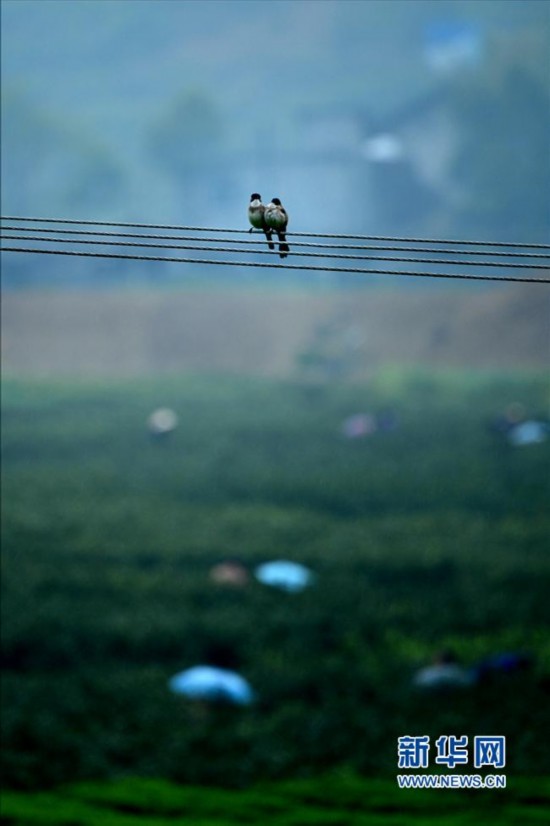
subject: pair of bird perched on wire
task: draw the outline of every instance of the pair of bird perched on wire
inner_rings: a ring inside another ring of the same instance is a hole
[[[273,198],[269,204],[264,205],[261,200],[261,195],[253,192],[248,209],[248,215],[251,226],[250,233],[255,228],[264,232],[270,250],[274,250],[275,246],[273,242],[273,231],[277,234],[279,241],[279,254],[281,258],[285,258],[288,254],[289,250],[285,233],[288,222],[288,216],[286,211],[278,198]]]

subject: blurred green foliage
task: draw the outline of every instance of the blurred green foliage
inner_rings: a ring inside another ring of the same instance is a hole
[[[508,776],[547,774],[550,761],[548,556],[548,443],[515,449],[488,425],[512,401],[522,401],[533,416],[544,412],[548,390],[545,376],[383,371],[367,385],[313,384],[221,377],[171,377],[156,381],[93,385],[6,381],[3,394],[2,645],[2,730],[4,777],[9,788],[35,789],[90,778],[156,776],[186,783],[242,787],[264,779],[311,778],[336,767],[364,774],[390,777],[396,774],[396,737],[405,734],[503,734],[508,737]],[[204,715],[167,691],[169,676],[202,660],[212,644],[229,646],[260,699],[249,709],[214,709]],[[411,689],[411,675],[442,647],[453,647],[467,666],[497,651],[526,650],[536,658],[534,671],[501,678],[461,693],[426,696]],[[318,573],[315,587],[293,596],[252,583],[243,591],[215,585],[207,578],[211,565],[232,556],[250,566],[281,556],[305,563]],[[399,427],[358,441],[346,441],[339,432],[343,417],[361,411],[377,412],[393,409]],[[144,423],[158,406],[174,407],[181,427],[163,442],[150,440]]]
[[[152,131],[150,146],[156,160],[169,173],[184,182],[189,178],[198,175],[204,177],[206,169],[218,166],[223,150],[223,119],[214,101],[206,94],[196,90],[189,90],[179,94],[169,106]]]
[[[107,201],[111,206],[123,196],[126,185],[124,164],[105,144],[102,140],[68,118],[56,115],[37,104],[17,85],[5,90],[2,101],[2,194],[5,204],[9,204],[10,214],[41,213],[48,216],[59,210],[71,214],[73,210],[81,217],[103,208]]]
[[[548,151],[548,136],[550,132],[550,85],[538,78],[530,65],[529,42],[523,43],[520,38],[516,54],[497,55],[475,81],[471,78],[458,84],[453,93],[453,110],[461,129],[461,140],[452,166],[452,178],[460,193],[455,217],[457,230],[467,236],[478,233],[478,237],[494,237],[525,240],[543,238],[546,234],[550,209],[550,155]]]
[[[436,822],[442,826],[481,826],[498,822],[500,826],[536,826],[547,822],[550,806],[550,784],[541,778],[517,781],[505,792],[484,792],[480,795],[399,791],[393,781],[361,779],[350,773],[339,773],[314,780],[282,782],[258,785],[245,791],[223,790],[214,788],[180,787],[162,780],[128,778],[108,783],[82,783],[53,792],[28,794],[9,792],[3,799],[4,822],[41,826],[96,826],[101,823],[123,826],[139,823],[143,826],[160,826],[167,823],[187,823],[196,826],[232,826],[246,824],[266,826],[398,826],[422,826]]]

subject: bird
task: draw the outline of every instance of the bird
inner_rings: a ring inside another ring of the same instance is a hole
[[[274,197],[270,203],[265,208],[264,218],[267,225],[276,232],[279,240],[279,254],[281,258],[285,258],[290,250],[286,240],[285,232],[288,224],[288,215],[279,198]]]
[[[254,228],[262,230],[266,237],[268,244],[270,250],[274,250],[275,246],[272,240],[272,233],[268,227],[265,220],[265,207],[261,201],[261,195],[257,193],[253,193],[251,196],[250,203],[248,209],[248,216],[251,227],[249,232],[252,232]]]

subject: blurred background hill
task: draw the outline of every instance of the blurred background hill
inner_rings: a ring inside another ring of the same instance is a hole
[[[148,2],[37,0],[6,0],[2,3],[3,147],[2,188],[4,213],[199,223],[214,226],[246,226],[245,206],[251,191],[283,195],[295,230],[444,234],[532,241],[548,240],[550,175],[547,147],[550,124],[550,19],[548,3],[531,0],[445,0],[342,2],[232,2],[189,0]]]

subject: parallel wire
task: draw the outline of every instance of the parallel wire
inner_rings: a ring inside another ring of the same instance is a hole
[[[63,238],[46,238],[39,236],[11,235],[2,235],[5,240],[18,240],[68,244],[71,243],[131,248],[144,248],[174,250],[190,250],[202,252],[214,252],[234,254],[277,255],[278,251],[208,246],[184,245],[128,242],[118,241]],[[350,260],[383,261],[395,263],[430,264],[449,266],[471,266],[525,269],[537,269],[550,271],[550,265],[536,264],[506,263],[491,261],[474,262],[461,260],[446,261],[441,259],[372,255],[354,255],[307,252],[292,252],[292,257],[297,257]]]
[[[534,244],[498,241],[485,241],[450,239],[439,239],[366,235],[287,232],[288,237],[306,237],[374,241],[380,241],[414,243],[448,244],[489,247],[494,246],[519,249],[550,249],[550,244]],[[226,228],[198,227],[176,225],[170,225],[82,220],[8,216],[0,216],[0,220],[33,223],[51,223],[87,226],[129,227],[133,228],[201,232],[230,233],[247,233],[249,230]]]
[[[527,259],[541,259],[546,260],[550,258],[550,253],[531,253],[507,251],[487,251],[462,249],[445,249],[430,247],[385,246],[310,243],[293,241],[293,247],[320,249],[336,249],[362,251],[389,251],[440,254],[445,255],[455,254],[475,256],[508,257]],[[78,236],[99,236],[113,238],[132,238],[136,239],[178,241],[209,243],[242,244],[257,246],[265,246],[266,240],[217,238],[196,236],[181,236],[101,231],[56,229],[41,228],[37,231],[43,233]],[[20,227],[6,226],[1,228],[1,232],[32,232],[36,231],[34,227]],[[463,262],[467,265],[480,262]],[[9,239],[14,236],[4,236]],[[135,246],[146,246],[140,244]]]
[[[550,270],[547,264],[524,263],[490,260],[465,260],[450,257],[456,255],[532,259],[548,259],[550,255],[524,251],[533,249],[550,250],[550,245],[501,242],[316,233],[287,233],[287,238],[313,238],[392,242],[390,246],[307,243],[292,240],[292,257],[439,265],[446,267],[497,267],[501,269]],[[277,255],[277,251],[265,250],[266,240],[214,238],[201,236],[188,237],[92,230],[38,227],[39,235],[28,235],[37,230],[27,226],[9,226],[2,229],[4,239],[48,243],[155,249],[240,254]],[[352,268],[292,263],[273,263],[165,256],[155,256],[109,252],[87,252],[79,250],[16,247],[4,246],[0,250],[7,252],[98,258],[264,268],[374,275],[392,275],[470,280],[542,283],[550,283],[550,278],[504,275],[487,276],[474,272],[423,272],[369,268]],[[226,229],[175,225],[27,217],[4,216],[0,220],[21,223],[143,229],[152,230],[225,234],[234,233],[250,235],[250,231],[242,229]],[[378,251],[440,254],[448,257],[442,259],[378,255]],[[370,253],[359,255],[337,254],[330,252],[298,252],[295,247],[323,250],[335,249],[352,250]],[[458,245],[460,249],[425,247],[403,247],[407,243],[421,244]],[[194,244],[151,243],[147,241],[190,241]],[[47,234],[79,236],[70,238],[43,237]],[[240,248],[223,246],[225,244],[241,244]],[[110,240],[130,237],[133,241]],[[5,235],[14,231],[16,235]]]
[[[208,259],[130,255],[117,253],[76,251],[10,247],[0,247],[0,252],[8,252],[95,258],[137,260],[155,262],[163,261],[177,263],[206,264],[220,266],[230,266],[264,268],[284,270],[290,269],[303,271],[332,272],[350,274],[387,275],[414,277],[424,277],[481,281],[490,281],[550,284],[550,278],[545,279],[528,277],[504,276],[489,276],[476,274],[458,273],[440,273],[416,272],[400,270],[349,268],[337,267],[290,264],[284,264],[235,261],[224,261]]]

